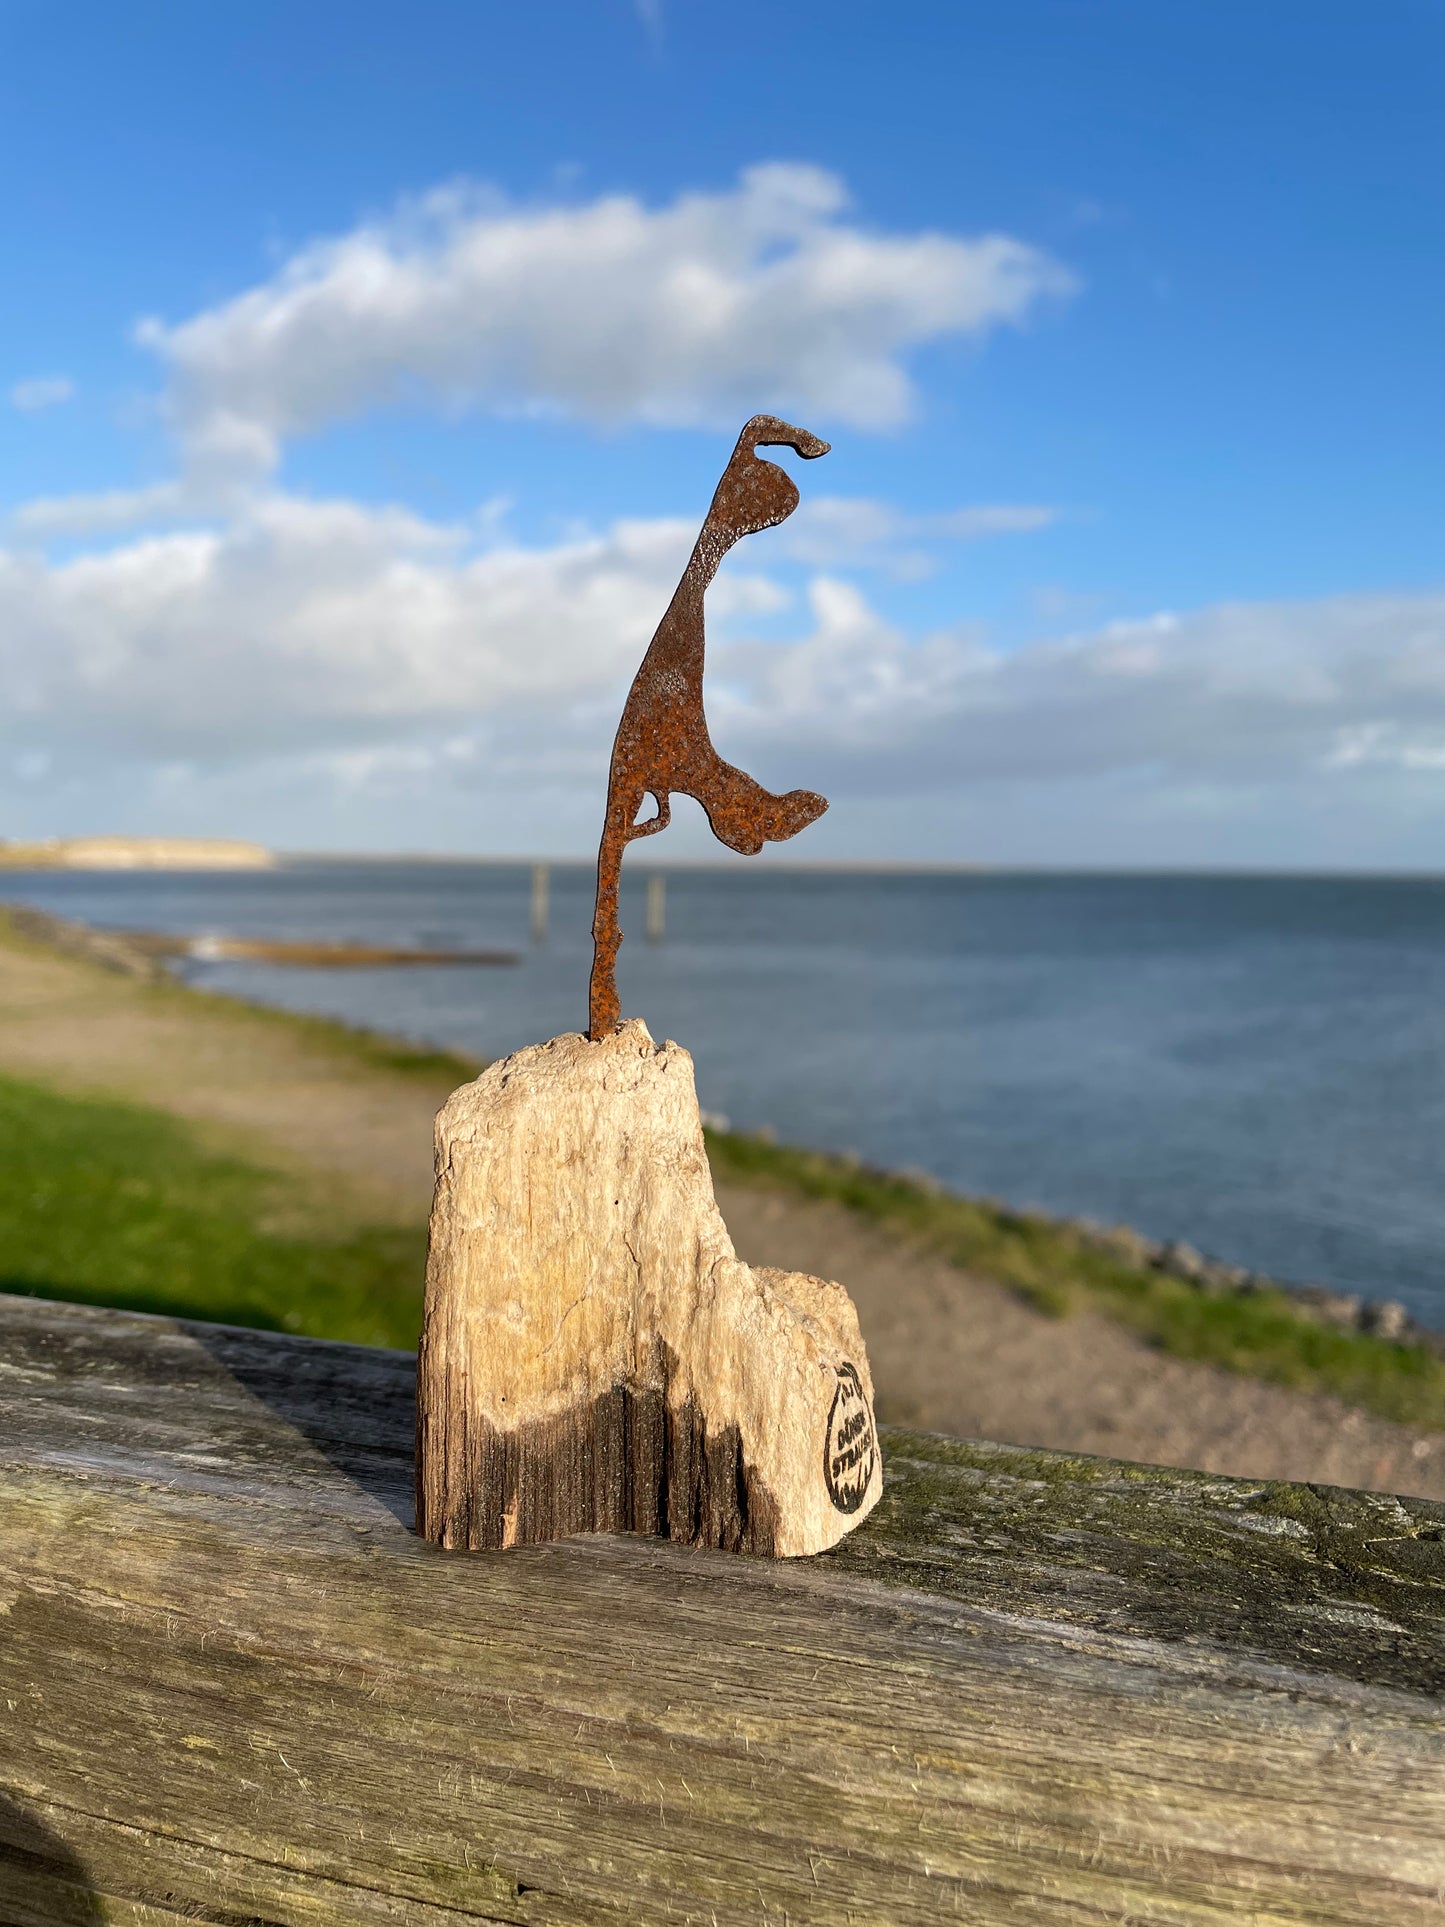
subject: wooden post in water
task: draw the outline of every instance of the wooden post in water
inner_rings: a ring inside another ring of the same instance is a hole
[[[546,940],[549,916],[549,865],[537,861],[532,867],[531,890],[531,935],[533,943],[540,944]]]
[[[666,886],[665,877],[659,872],[649,874],[647,890],[646,933],[648,941],[659,942],[664,938]]]

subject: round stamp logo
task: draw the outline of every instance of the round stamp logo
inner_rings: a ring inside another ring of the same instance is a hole
[[[849,1515],[861,1507],[871,1483],[878,1456],[872,1415],[855,1365],[846,1361],[838,1367],[838,1382],[828,1418],[824,1458],[825,1481],[832,1504],[840,1511]]]

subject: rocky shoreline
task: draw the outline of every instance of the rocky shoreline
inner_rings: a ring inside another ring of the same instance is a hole
[[[1154,1240],[1128,1225],[1105,1226],[1086,1218],[1062,1217],[1036,1209],[1022,1209],[988,1200],[1001,1215],[1023,1224],[1033,1223],[1076,1236],[1080,1242],[1136,1268],[1153,1270],[1185,1283],[1207,1296],[1242,1297],[1268,1292],[1284,1295],[1302,1316],[1335,1329],[1370,1335],[1404,1347],[1424,1347],[1445,1358],[1445,1332],[1420,1324],[1399,1300],[1372,1297],[1328,1286],[1281,1280],[1203,1253],[1183,1240]],[[891,1175],[931,1196],[943,1195],[945,1188],[929,1174],[911,1171]]]
[[[1423,1348],[1445,1358],[1445,1331],[1420,1324],[1402,1302],[1313,1283],[1282,1280],[1204,1253],[1185,1241],[1153,1239],[1128,1224],[1104,1225],[1093,1219],[1056,1214],[1037,1207],[1012,1205],[997,1198],[967,1194],[967,1201],[988,1209],[1001,1222],[1066,1236],[1135,1270],[1158,1272],[1213,1298],[1248,1297],[1269,1293],[1284,1297],[1301,1317],[1333,1329],[1370,1336],[1404,1348]],[[952,1191],[931,1173],[917,1168],[892,1169],[871,1165],[853,1153],[828,1153],[826,1162],[886,1185],[901,1185],[929,1198],[966,1197]],[[703,1122],[712,1132],[729,1133],[728,1118],[704,1111]],[[777,1132],[767,1125],[749,1135],[768,1147],[777,1144]]]
[[[1088,1221],[1067,1220],[1068,1225],[1086,1242],[1185,1282],[1209,1295],[1247,1295],[1267,1290],[1283,1293],[1301,1310],[1322,1324],[1371,1335],[1404,1345],[1427,1345],[1445,1355],[1445,1333],[1421,1326],[1399,1300],[1374,1298],[1325,1286],[1281,1281],[1205,1255],[1183,1240],[1153,1241],[1129,1227],[1100,1227]]]
[[[124,934],[102,931],[78,920],[68,919],[17,901],[0,902],[0,914],[19,937],[59,954],[91,962],[116,973],[146,981],[159,981],[170,976],[161,957],[151,954]]]

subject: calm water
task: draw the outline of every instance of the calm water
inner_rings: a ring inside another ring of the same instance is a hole
[[[1429,1322],[1445,1326],[1445,881],[1273,878],[816,875],[743,866],[668,874],[666,941],[645,941],[641,868],[624,883],[623,1008],[694,1052],[702,1103],[746,1129],[770,1123],[784,1138],[929,1170],[953,1186],[1187,1238],[1209,1251],[1286,1278],[1324,1281],[1401,1298]],[[584,1023],[592,879],[584,867],[552,869],[552,931],[539,950],[528,943],[529,873],[524,866],[312,864],[251,876],[5,876],[0,892],[96,922],[179,931],[515,947],[526,952],[520,968],[318,972],[236,965],[192,965],[196,980],[277,1004],[325,1012],[492,1056]]]

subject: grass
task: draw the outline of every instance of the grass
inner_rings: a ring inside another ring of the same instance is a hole
[[[301,1181],[204,1148],[188,1126],[163,1112],[138,1105],[65,1096],[37,1084],[0,1077],[0,1290],[410,1348],[419,1330],[425,1241],[423,1229],[357,1226],[337,1237],[292,1228],[317,1222],[316,1199]]]
[[[424,1259],[423,1228],[355,1225],[330,1236],[320,1230],[315,1190],[308,1181],[210,1150],[189,1125],[163,1111],[135,1104],[67,1096],[35,1083],[0,1077],[0,1290],[386,1345],[412,1347],[419,1327]],[[996,1279],[1057,1317],[1087,1307],[1102,1310],[1174,1356],[1207,1362],[1299,1389],[1334,1392],[1346,1401],[1400,1422],[1445,1430],[1445,1362],[1432,1352],[1330,1327],[1304,1316],[1283,1291],[1216,1296],[1102,1250],[1067,1224],[940,1191],[850,1162],[730,1133],[708,1133],[708,1149],[717,1178],[834,1201],[971,1271]],[[377,1059],[393,1069],[386,1040],[376,1039]],[[349,1051],[361,1040],[345,1032],[338,1043]]]
[[[715,1177],[838,1203],[973,1272],[996,1279],[1055,1317],[1086,1308],[1101,1310],[1173,1356],[1215,1365],[1302,1390],[1332,1392],[1347,1402],[1400,1422],[1445,1431],[1445,1360],[1430,1350],[1324,1325],[1306,1314],[1282,1289],[1216,1295],[1104,1249],[1069,1224],[943,1191],[859,1164],[734,1133],[708,1132],[708,1149]]]
[[[194,1128],[162,1109],[125,1101],[66,1096],[43,1084],[0,1078],[0,1289],[382,1344],[412,1346],[419,1326],[425,1246],[422,1226],[367,1224],[335,1195],[320,1201],[316,1174],[280,1172],[214,1148]],[[1445,1360],[1431,1350],[1319,1324],[1282,1291],[1208,1293],[1102,1246],[1067,1223],[952,1194],[899,1175],[733,1133],[710,1132],[707,1143],[716,1177],[836,1202],[971,1271],[996,1279],[1055,1317],[1086,1308],[1102,1311],[1169,1353],[1305,1390],[1332,1392],[1352,1404],[1404,1423],[1445,1431]],[[274,1011],[163,980],[124,986],[141,1003],[181,1005],[217,1024],[265,1027],[341,1065],[419,1080],[444,1092],[481,1068],[463,1054],[418,1047],[329,1019]],[[0,944],[46,957],[56,952],[25,937],[0,913]]]

